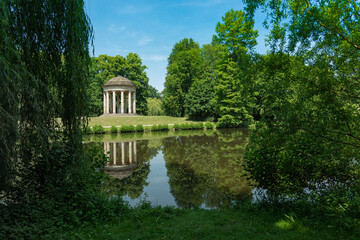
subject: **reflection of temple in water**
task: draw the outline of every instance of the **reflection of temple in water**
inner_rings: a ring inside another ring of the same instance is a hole
[[[103,142],[103,146],[106,156],[109,156],[109,161],[105,167],[104,170],[112,176],[119,179],[123,179],[130,176],[133,173],[137,166],[136,164],[137,160],[136,151],[136,141],[131,141],[127,142]]]

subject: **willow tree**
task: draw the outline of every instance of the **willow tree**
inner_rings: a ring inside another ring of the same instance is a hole
[[[31,178],[38,184],[42,184],[37,176],[43,171],[38,169],[40,160],[46,168],[56,163],[50,161],[53,147],[59,142],[59,136],[56,132],[56,128],[60,127],[54,118],[60,117],[63,123],[61,127],[64,129],[65,142],[69,142],[66,156],[69,163],[75,159],[75,155],[81,147],[80,135],[81,116],[85,114],[86,108],[85,88],[88,77],[89,51],[89,44],[92,37],[92,29],[88,18],[84,11],[84,1],[65,0],[51,1],[35,1],[5,0],[0,2],[0,50],[1,80],[0,95],[2,100],[0,106],[1,132],[0,136],[1,140],[0,152],[2,156],[0,160],[1,175],[1,190],[6,190],[18,174],[22,174],[22,179]]]

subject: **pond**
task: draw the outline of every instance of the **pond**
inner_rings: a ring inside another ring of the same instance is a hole
[[[109,159],[105,170],[111,177],[105,188],[111,195],[120,192],[131,205],[135,205],[144,200],[150,201],[152,205],[171,206],[182,208],[191,208],[195,207],[208,208],[230,207],[237,200],[242,200],[250,197],[252,188],[244,175],[244,170],[242,164],[242,159],[248,140],[247,129],[220,129],[208,131],[197,130],[145,133],[92,136],[84,140],[88,142],[100,142]]]

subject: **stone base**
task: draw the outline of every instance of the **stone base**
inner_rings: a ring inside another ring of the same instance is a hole
[[[98,116],[101,117],[137,117],[142,116],[136,113],[118,113],[114,114],[110,113],[111,114],[105,114]]]

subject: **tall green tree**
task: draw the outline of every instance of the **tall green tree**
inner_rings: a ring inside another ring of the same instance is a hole
[[[204,44],[201,49],[202,62],[201,69],[201,76],[193,82],[186,96],[185,106],[186,112],[190,118],[195,119],[212,119],[216,117],[215,99],[214,89],[217,77],[217,72],[219,63],[220,63],[224,53],[224,49],[221,45],[215,44]]]
[[[213,43],[222,45],[226,47],[232,59],[232,61],[237,62],[241,57],[245,53],[246,53],[256,45],[257,45],[256,38],[258,35],[258,31],[254,29],[254,21],[247,19],[244,12],[239,10],[234,10],[232,9],[224,14],[226,15],[222,17],[222,22],[218,22],[215,29],[216,33],[213,37],[212,41]]]
[[[257,31],[253,29],[254,25],[253,21],[246,18],[245,13],[241,11],[229,10],[216,27],[216,33],[213,37],[212,43],[223,46],[223,53],[216,70],[217,76],[215,86],[215,99],[217,114],[220,116],[219,121],[224,123],[224,125],[239,126],[243,121],[250,122],[253,118],[254,98],[251,91],[254,79],[254,59],[248,52],[257,44],[256,39],[258,35]]]
[[[90,101],[90,114],[96,116],[103,114],[103,90],[102,86],[110,79],[119,75],[129,79],[135,84],[137,88],[136,92],[137,110],[138,114],[147,115],[148,110],[147,105],[147,98],[149,94],[149,86],[148,82],[149,80],[145,72],[146,66],[142,64],[141,58],[135,53],[130,53],[125,57],[118,55],[114,57],[106,55],[102,55],[93,58],[90,70],[91,75],[88,87],[88,94]]]
[[[357,160],[360,156],[359,107],[359,73],[358,69],[360,56],[359,47],[360,40],[359,31],[359,3],[355,1],[324,0],[320,1],[246,1],[249,16],[253,17],[255,10],[263,6],[269,13],[271,20],[271,32],[269,40],[273,52],[295,54],[301,58],[300,62],[290,58],[291,70],[289,74],[284,74],[282,78],[287,78],[291,81],[278,81],[278,89],[273,89],[269,94],[274,96],[281,93],[291,97],[279,99],[280,108],[271,108],[275,117],[272,121],[261,121],[256,131],[252,137],[252,142],[247,156],[249,168],[254,179],[258,182],[259,186],[267,189],[276,196],[287,193],[301,193],[304,188],[314,189],[320,199],[326,195],[329,199],[324,202],[334,209],[337,205],[347,205],[346,211],[354,205],[355,194],[359,192],[359,164]],[[326,190],[333,191],[332,195],[323,194]],[[342,198],[349,193],[350,198]],[[278,79],[281,80],[281,75],[277,74]],[[336,196],[334,200],[330,198]]]
[[[175,44],[170,55],[168,60],[167,73],[165,84],[163,100],[163,106],[166,114],[172,116],[185,116],[185,99],[188,92],[193,82],[200,77],[201,73],[201,64],[202,60],[201,55],[201,51],[198,43],[196,43],[192,38],[188,39],[186,38]]]

